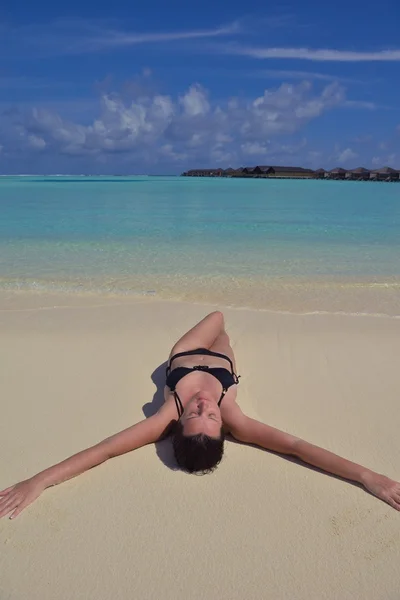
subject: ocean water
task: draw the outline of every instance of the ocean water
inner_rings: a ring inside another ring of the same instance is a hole
[[[221,179],[166,177],[25,177],[0,177],[0,291],[32,290],[38,293],[54,292],[141,295],[279,310],[372,313],[400,315],[400,184],[322,181]]]

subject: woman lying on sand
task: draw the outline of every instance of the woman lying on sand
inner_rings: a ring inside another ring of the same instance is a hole
[[[156,414],[51,467],[29,479],[21,482],[0,492],[0,518],[13,511],[10,518],[14,518],[37,498],[46,488],[72,478],[109,459],[162,439],[167,434],[172,434],[174,452],[179,467],[190,473],[204,474],[212,472],[222,460],[225,434],[229,433],[238,440],[277,452],[294,456],[325,471],[360,483],[369,491],[400,511],[400,484],[388,478],[309,443],[244,415],[236,401],[238,380],[234,355],[224,325],[224,318],[222,312],[212,312],[182,337],[172,349],[168,363],[164,404]]]

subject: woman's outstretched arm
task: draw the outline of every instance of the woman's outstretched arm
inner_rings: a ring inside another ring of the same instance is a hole
[[[329,473],[360,483],[370,492],[390,505],[397,510],[400,510],[400,483],[353,462],[345,459],[329,451],[248,417],[235,408],[230,425],[231,434],[237,439],[244,442],[257,445],[266,449],[294,456]]]
[[[24,481],[10,487],[0,492],[0,518],[14,510],[10,518],[14,518],[36,499],[46,488],[66,481],[102,463],[111,458],[121,455],[158,440],[162,437],[168,424],[166,420],[166,411],[161,409],[158,413],[110,437],[91,447],[80,452]]]

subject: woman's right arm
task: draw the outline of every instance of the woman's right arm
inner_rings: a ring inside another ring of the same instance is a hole
[[[165,411],[161,409],[158,413],[102,441],[94,446],[84,450],[28,479],[6,489],[0,492],[0,518],[14,510],[10,518],[16,517],[19,513],[36,499],[46,488],[66,481],[102,463],[111,458],[121,455],[158,440],[163,436],[167,426]]]

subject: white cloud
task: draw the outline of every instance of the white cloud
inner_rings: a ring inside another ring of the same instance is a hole
[[[221,132],[217,132],[215,136],[216,143],[217,142],[222,144],[225,143],[230,143],[234,141],[232,137],[231,136]]]
[[[286,70],[265,69],[261,70],[253,71],[247,74],[252,77],[264,78],[283,79],[311,80],[332,81],[336,81],[352,83],[361,83],[361,80],[344,77],[337,75],[308,71]]]
[[[389,166],[390,167],[395,168],[399,166],[399,158],[397,154],[396,153],[392,153],[384,156],[377,156],[373,157],[371,162],[375,167],[380,168],[385,166]]]
[[[350,100],[352,101],[348,100],[343,103],[344,108],[345,107],[352,108],[360,108],[370,110],[376,110],[378,107],[375,103],[366,101]],[[379,107],[382,108],[384,107]]]
[[[101,100],[99,115],[89,125],[63,118],[59,113],[45,108],[15,111],[0,121],[0,135],[5,138],[9,148],[20,154],[36,148],[49,155],[91,156],[99,160],[116,153],[123,158],[153,165],[168,159],[172,162],[187,161],[191,164],[209,162],[223,164],[236,164],[249,155],[257,162],[268,152],[269,156],[292,156],[307,144],[304,140],[294,145],[289,143],[277,144],[274,139],[298,132],[308,123],[326,112],[342,105],[345,100],[345,90],[337,83],[328,84],[322,91],[316,92],[309,81],[296,84],[283,84],[276,88],[266,89],[262,95],[251,100],[231,98],[216,107],[208,96],[208,92],[198,84],[193,85],[183,94],[175,99],[170,96],[157,94],[138,97],[130,103],[117,94],[104,94]]]
[[[261,157],[263,155],[267,154],[268,150],[264,144],[257,142],[247,142],[241,145],[242,153],[247,156],[253,156],[253,155]]]
[[[229,44],[224,46],[220,45],[220,51],[226,54],[245,56],[260,59],[286,59],[305,60],[323,62],[362,62],[385,61],[400,61],[400,49],[386,50],[371,52],[349,51],[345,50],[327,49],[294,48],[276,47],[249,47],[233,44]]]
[[[358,154],[354,152],[351,148],[346,148],[346,149],[339,153],[338,157],[337,155],[337,160],[342,163],[346,163],[351,160],[358,157]]]
[[[40,56],[69,55],[91,53],[146,44],[157,44],[199,39],[216,38],[237,33],[240,29],[239,22],[233,22],[217,27],[206,29],[179,31],[134,32],[120,27],[111,28],[105,22],[96,20],[75,19],[69,20],[62,19],[49,23],[44,24],[35,23],[30,25],[13,28],[3,28],[0,41],[4,44],[8,57],[12,53],[20,55]]]
[[[321,151],[310,150],[307,154],[308,161],[311,167],[315,169],[321,167],[322,162],[323,154]]]
[[[138,44],[177,41],[182,40],[204,38],[209,38],[223,36],[232,34],[238,32],[238,23],[233,23],[226,26],[205,30],[196,30],[176,32],[137,33],[125,33],[121,31],[104,31],[102,35],[93,38],[84,44],[82,42],[82,48],[91,48],[96,50],[107,47],[129,46]]]
[[[200,147],[203,145],[204,141],[204,136],[205,135],[200,132],[198,133],[193,133],[191,137],[191,138],[188,139],[187,143],[188,147],[193,148]]]
[[[35,149],[40,150],[44,149],[46,147],[46,143],[44,139],[33,134],[30,134],[27,136],[29,145],[30,146]]]
[[[185,114],[191,117],[200,115],[201,116],[205,115],[209,112],[210,108],[209,103],[207,99],[206,93],[201,86],[197,85],[192,85],[189,90],[180,100],[180,101],[184,108]]]
[[[241,133],[245,135],[258,138],[264,135],[271,135],[281,133],[292,133],[308,121],[320,116],[323,112],[341,104],[344,99],[344,89],[336,83],[327,85],[319,95],[312,95],[312,84],[306,81],[296,85],[285,83],[275,89],[266,89],[264,95],[255,99],[252,104],[242,116]],[[242,107],[237,110],[242,111]]]
[[[188,154],[176,152],[173,147],[172,144],[164,144],[160,149],[160,155],[175,162],[181,162],[186,159],[187,155]]]
[[[237,155],[235,151],[225,149],[221,145],[217,144],[211,147],[208,160],[210,161],[210,164],[216,164],[220,165],[235,164],[237,161]]]

